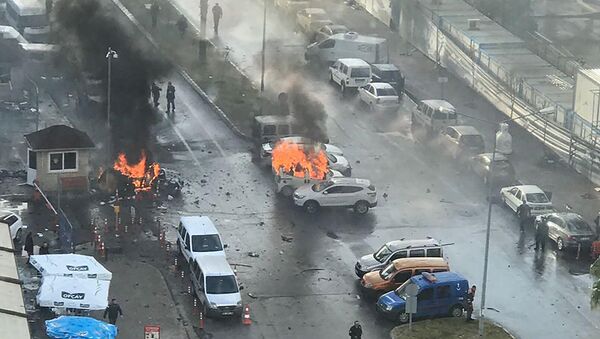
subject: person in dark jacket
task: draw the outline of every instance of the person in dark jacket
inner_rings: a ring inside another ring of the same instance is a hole
[[[118,303],[116,303],[116,299],[113,298],[108,306],[105,310],[103,315],[103,319],[105,319],[108,314],[109,323],[115,325],[117,320],[119,314],[122,318],[123,314],[122,309]]]
[[[362,335],[362,328],[358,321],[355,321],[353,325],[349,330],[349,335],[351,339],[361,339]]]
[[[213,17],[214,31],[215,35],[218,35],[218,30],[220,19],[222,18],[223,14],[222,8],[220,7],[218,3],[216,3],[213,7],[212,9]]]
[[[517,214],[519,218],[520,222],[520,229],[523,233],[525,226],[530,219],[531,215],[531,207],[526,203],[522,203],[517,209]]]
[[[540,222],[536,222],[535,243],[535,248],[536,252],[540,247],[543,252],[545,250],[546,240],[548,236],[549,229],[548,228],[547,222],[545,219],[541,219]]]
[[[159,105],[160,92],[163,90],[154,83],[156,82],[152,82],[151,89],[151,93],[153,101],[154,107],[158,107]]]
[[[166,90],[167,108],[166,113],[169,114],[170,112],[174,113],[175,111],[175,102],[174,104],[175,96],[175,88],[170,81],[169,83],[168,81],[167,92]]]
[[[24,250],[27,252],[28,256],[28,261],[29,263],[29,258],[32,254],[33,255],[34,244],[33,239],[32,232],[28,232],[24,244]]]
[[[473,306],[476,291],[476,287],[474,284],[469,290],[467,294],[465,309],[467,314],[466,321],[473,321],[472,315],[474,307]]]
[[[42,246],[40,247],[39,252],[40,255],[44,255],[49,254],[49,244],[47,242],[43,242]]]

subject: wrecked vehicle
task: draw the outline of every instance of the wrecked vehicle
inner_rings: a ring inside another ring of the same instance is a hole
[[[288,142],[297,144],[302,145],[314,145],[322,149],[329,154],[336,156],[343,156],[343,151],[338,147],[331,144],[326,143],[322,143],[312,140],[308,138],[296,136],[287,137],[281,138],[275,141],[261,144],[260,161],[259,159],[260,164],[266,167],[270,167],[271,166],[273,150],[278,142]]]
[[[285,197],[291,197],[296,189],[301,186],[307,184],[315,184],[323,182],[328,180],[332,178],[337,178],[344,177],[344,175],[338,171],[332,170],[330,169],[326,174],[324,178],[320,179],[311,178],[307,170],[304,177],[299,177],[292,174],[284,171],[282,166],[279,171],[275,176],[275,182],[277,187],[276,192],[281,194]]]

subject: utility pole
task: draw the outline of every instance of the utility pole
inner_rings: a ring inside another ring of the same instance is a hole
[[[106,55],[108,66],[107,89],[107,125],[110,130],[111,124],[110,126],[111,114],[111,62],[113,58],[118,58],[118,55],[116,51],[112,50],[112,48],[108,46],[108,51]]]
[[[267,0],[263,0],[264,2],[263,22],[262,41],[261,65],[261,82],[260,86],[261,96],[264,91],[264,87],[265,65],[265,60],[266,40],[266,36],[267,14]]]

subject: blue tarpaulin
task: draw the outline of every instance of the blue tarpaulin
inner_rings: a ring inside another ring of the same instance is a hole
[[[50,338],[65,339],[114,339],[117,335],[117,327],[113,325],[89,317],[75,316],[61,316],[59,317],[45,322],[47,334]]]

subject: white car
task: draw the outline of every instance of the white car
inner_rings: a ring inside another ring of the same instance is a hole
[[[5,227],[9,227],[10,231],[10,235],[15,242],[20,242],[22,237],[23,227],[22,221],[20,217],[14,213],[7,211],[0,211],[0,226]]]
[[[284,197],[291,197],[295,190],[299,187],[303,185],[310,184],[314,184],[326,181],[332,178],[342,178],[345,176],[343,174],[337,171],[331,169],[326,173],[325,178],[319,179],[300,177],[295,176],[285,173],[282,169],[275,177],[275,182],[277,186],[277,193],[281,193]]]
[[[291,137],[286,137],[278,139],[282,141],[287,141],[299,144],[319,144],[325,152],[335,155],[343,156],[343,151],[339,147],[329,144],[318,143],[310,139],[304,137],[295,136]],[[274,148],[277,141],[272,141],[274,142],[265,143],[261,145],[260,162],[265,166],[271,166],[271,160],[273,148]]]
[[[337,171],[343,174],[344,176],[349,177],[351,176],[351,172],[352,170],[351,166],[349,162],[345,157],[338,155],[331,154],[326,152],[326,153],[328,160],[328,167],[333,170]]]
[[[544,191],[535,185],[520,185],[518,186],[511,186],[502,188],[500,191],[501,198],[504,204],[505,204],[517,214],[518,207],[525,203],[531,207],[531,216],[535,216],[553,212],[553,207],[552,203]]]
[[[324,26],[333,24],[325,10],[321,8],[305,8],[298,11],[296,15],[296,23],[299,28],[302,31],[310,37],[314,36],[314,33]]]
[[[372,74],[370,65],[364,60],[356,58],[342,58],[335,61],[333,65],[329,67],[329,72],[330,82],[339,85],[343,95],[345,95],[347,89],[351,89],[352,88],[357,89],[370,83],[371,82]]]
[[[369,180],[352,178],[333,178],[330,180],[322,183],[302,186],[297,189],[294,194],[294,201],[295,205],[303,207],[307,213],[313,214],[317,212],[320,207],[352,207],[356,213],[361,214],[367,213],[369,209],[377,205],[377,195],[375,187],[371,184]]]
[[[371,83],[358,89],[359,97],[360,101],[369,107],[369,111],[397,111],[400,105],[400,99],[395,89],[389,83]]]

